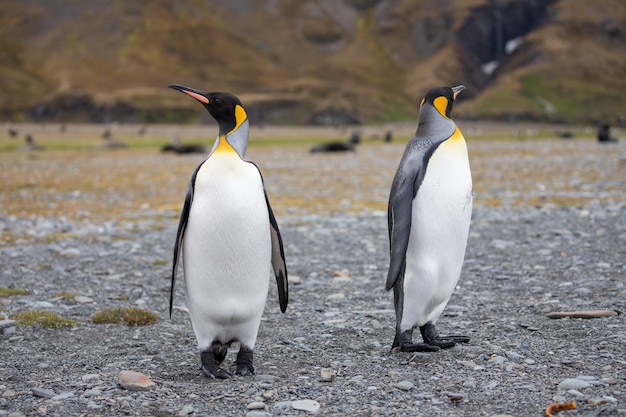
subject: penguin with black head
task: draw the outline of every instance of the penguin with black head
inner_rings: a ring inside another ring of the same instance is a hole
[[[391,186],[388,209],[388,225],[390,244],[390,263],[386,283],[386,290],[393,290],[396,315],[396,331],[392,347],[405,351],[435,351],[469,341],[468,336],[440,336],[434,326],[447,304],[459,280],[467,243],[472,210],[472,180],[466,143],[459,129],[451,118],[451,112],[455,99],[465,86],[435,88],[429,91],[421,102],[418,126],[415,134],[407,144]],[[415,327],[420,329],[424,343],[414,343],[411,338]]]
[[[230,345],[235,341],[240,344],[236,362],[236,373],[242,375],[254,374],[253,353],[269,287],[270,269],[274,270],[281,312],[285,312],[288,301],[288,279],[281,235],[267,196],[261,174],[256,165],[244,158],[248,140],[249,122],[241,101],[232,94],[217,92],[204,92],[173,83],[169,87],[182,92],[199,101],[218,123],[219,133],[212,150],[192,174],[181,214],[174,248],[170,298],[170,317],[172,312],[175,282],[179,260],[182,254],[187,304],[201,357],[202,370],[208,377],[224,379],[231,377],[231,372],[221,367]]]

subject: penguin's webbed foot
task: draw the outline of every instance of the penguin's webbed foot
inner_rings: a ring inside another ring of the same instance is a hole
[[[400,351],[405,352],[432,352],[440,350],[440,347],[426,343],[412,343],[412,329],[401,332],[397,332],[392,348],[398,347]]]
[[[466,336],[458,335],[439,336],[434,325],[430,322],[420,327],[421,334],[424,340],[425,344],[434,346],[438,347],[442,349],[450,348],[454,346],[459,343],[465,343],[469,342],[470,338]]]
[[[236,366],[236,374],[243,376],[254,375],[255,371],[253,364],[253,350],[242,344],[237,355]]]
[[[208,377],[215,379],[229,379],[232,375],[230,372],[224,369],[219,366],[224,359],[227,348],[217,348],[214,343],[208,350],[201,352],[202,372]]]
[[[202,369],[203,373],[208,377],[214,379],[228,379],[232,377],[232,374],[228,371],[224,369],[217,366],[215,367],[208,367],[204,365],[203,364]]]

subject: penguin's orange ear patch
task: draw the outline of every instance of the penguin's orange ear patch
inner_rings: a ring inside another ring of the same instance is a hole
[[[448,101],[445,97],[441,96],[434,99],[433,103],[436,108],[439,112],[439,113],[445,117],[448,117],[446,116],[446,112],[448,105]]]

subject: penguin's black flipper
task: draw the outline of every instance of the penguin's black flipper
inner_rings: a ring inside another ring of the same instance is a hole
[[[408,146],[401,160],[392,184],[388,209],[388,224],[390,244],[390,264],[385,288],[388,292],[394,285],[403,272],[405,265],[406,252],[409,240],[412,218],[412,203],[423,180],[428,160],[436,147],[429,141],[418,141],[414,138]]]
[[[288,303],[288,277],[285,259],[282,239],[277,222],[274,215],[266,192],[262,175],[259,170],[261,177],[267,207],[269,215],[271,239],[271,261],[275,276],[278,289],[279,301],[281,312],[285,313]],[[258,168],[254,163],[250,162]]]
[[[173,265],[171,277],[169,308],[170,319],[172,314],[175,283],[183,240],[193,199],[196,176],[202,164],[200,164],[193,173],[190,179],[186,196],[182,211],[181,212],[173,254]]]

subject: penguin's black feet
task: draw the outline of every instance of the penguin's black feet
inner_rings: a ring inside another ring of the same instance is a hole
[[[205,351],[201,352],[202,372],[208,377],[215,379],[229,379],[233,374],[219,366],[225,358],[228,346],[215,343]]]
[[[420,330],[425,344],[438,347],[442,349],[450,348],[454,346],[458,343],[465,343],[469,342],[470,338],[466,336],[457,335],[439,336],[436,330],[435,325],[430,322],[420,327]]]
[[[237,355],[236,366],[236,373],[243,376],[251,375],[255,375],[255,370],[253,364],[253,350],[242,344]]]
[[[438,346],[425,343],[412,343],[412,329],[401,332],[397,332],[392,348],[398,347],[400,351],[405,352],[432,352],[440,350]]]

